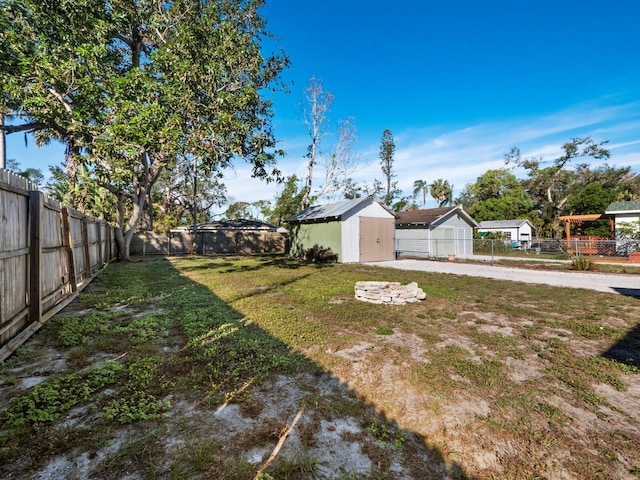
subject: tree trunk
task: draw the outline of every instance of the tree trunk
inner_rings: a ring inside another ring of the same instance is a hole
[[[304,193],[301,199],[301,210],[304,210],[309,207],[309,197],[311,192],[312,186],[313,172],[313,168],[315,160],[315,147],[313,144],[310,152],[311,158],[308,165],[308,174],[306,183]]]
[[[148,203],[151,209],[150,198],[151,189],[157,180],[166,161],[165,156],[161,154],[153,155],[144,153],[140,155],[140,163],[143,168],[143,170],[138,178],[134,179],[133,192],[131,193],[132,207],[132,213],[125,230],[124,225],[124,215],[122,215],[121,220],[123,240],[122,261],[130,261],[130,244],[135,232],[139,228],[141,220],[144,214],[145,207]]]
[[[151,200],[151,196],[149,192],[146,196],[145,206],[142,213],[142,217],[140,221],[139,230],[144,231],[153,231],[153,206]]]

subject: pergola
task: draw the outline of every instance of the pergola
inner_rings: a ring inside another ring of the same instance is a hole
[[[614,232],[615,225],[614,222],[614,218],[612,215],[602,214],[586,214],[582,215],[569,215],[557,217],[561,220],[565,222],[565,226],[566,240],[569,241],[571,237],[570,230],[571,224],[575,224],[579,226],[584,222],[590,221],[594,221],[604,219],[608,219],[611,231]]]

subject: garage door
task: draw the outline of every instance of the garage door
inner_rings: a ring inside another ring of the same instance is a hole
[[[360,217],[360,261],[378,261],[391,260],[395,259],[395,247],[394,242],[395,222],[395,218],[384,218]]]

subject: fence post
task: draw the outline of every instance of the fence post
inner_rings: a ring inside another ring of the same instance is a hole
[[[490,240],[491,244],[491,264],[493,264],[494,260],[494,239],[492,239]]]
[[[578,239],[574,239],[575,245],[576,258],[577,257],[579,257],[579,243]]]
[[[96,224],[97,231],[96,233],[97,237],[97,241],[98,247],[97,256],[98,270],[104,266],[103,252],[102,237],[102,222],[97,220]]]
[[[92,271],[90,261],[90,256],[88,230],[88,217],[84,214],[82,220],[82,224],[83,248],[83,253],[85,257],[85,266],[87,277],[89,279],[92,275]]]
[[[43,213],[43,194],[38,191],[29,191],[29,221],[30,227],[29,256],[30,260],[29,265],[30,269],[29,274],[29,322],[40,322],[42,315],[42,301],[40,293],[41,275],[42,247],[42,225],[41,221]]]
[[[71,227],[69,207],[63,207],[62,211],[63,227],[63,242],[66,249],[67,250],[70,280],[72,292],[77,292],[77,283],[75,265],[73,251],[73,241]]]

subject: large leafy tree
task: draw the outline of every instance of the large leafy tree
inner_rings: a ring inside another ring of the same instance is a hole
[[[211,221],[211,209],[215,206],[221,206],[226,200],[226,188],[217,175],[194,171],[195,164],[185,157],[177,157],[173,163],[165,168],[151,191],[154,221],[154,230],[165,232],[176,226],[193,224],[196,215],[195,223]]]
[[[288,60],[283,54],[264,55],[260,43],[266,35],[265,21],[258,13],[262,0],[179,0],[168,2],[153,0],[4,0],[0,5],[0,106],[18,113],[25,122],[4,130],[34,132],[38,143],[59,139],[67,144],[67,169],[73,179],[79,163],[91,164],[91,171],[116,198],[116,235],[122,259],[128,259],[130,240],[151,198],[151,190],[162,170],[179,156],[197,159],[207,175],[231,166],[239,157],[251,163],[254,175],[268,180],[280,176],[275,166],[275,142],[270,125],[271,105],[262,95],[265,89],[280,87],[279,77]]]
[[[276,225],[281,225],[287,219],[296,214],[299,210],[300,206],[305,190],[298,185],[299,180],[296,175],[291,175],[286,178],[282,189],[275,198],[274,206],[268,218],[269,222]]]
[[[99,116],[99,103],[104,91],[101,84],[93,80],[105,76],[98,73],[117,60],[104,48],[98,47],[107,43],[106,25],[103,6],[97,1],[76,2],[30,1],[7,0],[0,2],[0,108],[5,113],[10,112],[20,120],[16,125],[6,125],[2,127],[6,133],[25,132],[35,134],[36,145],[46,144],[53,139],[62,140],[67,144],[66,155],[71,176],[75,179],[77,162],[73,159],[80,153],[80,145],[85,134],[82,118],[96,120]]]
[[[599,214],[604,213],[610,204],[627,194],[629,185],[628,180],[633,179],[635,175],[630,173],[630,167],[611,167],[606,164],[593,169],[583,164],[576,169],[577,186],[567,202],[565,211],[569,214]],[[602,236],[608,236],[612,234],[610,225],[608,220],[599,220],[592,222],[588,222],[578,226],[572,225],[575,234]]]
[[[531,196],[534,202],[534,208],[539,214],[543,222],[543,233],[556,237],[562,234],[558,217],[567,212],[567,201],[583,187],[581,171],[588,171],[588,164],[584,162],[575,166],[574,161],[584,159],[605,160],[610,157],[610,152],[605,148],[606,142],[596,143],[590,136],[573,139],[562,146],[562,154],[551,162],[551,166],[544,166],[541,158],[523,158],[518,148],[513,148],[509,153],[505,154],[505,164],[512,164],[525,169],[528,178],[524,182],[524,186]]]
[[[242,219],[261,221],[268,219],[271,214],[271,206],[269,201],[262,200],[251,202],[247,202],[239,201],[231,203],[225,211],[224,216],[227,219],[231,219],[235,220]]]
[[[578,215],[583,214],[596,214],[603,213],[609,205],[617,199],[617,194],[616,189],[604,186],[599,182],[593,182],[584,185],[582,189],[569,199],[568,203],[569,213]],[[608,220],[596,220],[598,221],[588,222],[579,226],[573,226],[575,234],[602,236],[611,236],[612,234]]]
[[[635,201],[640,200],[640,174],[634,173],[629,171],[620,178],[617,190],[617,201]]]
[[[505,220],[525,218],[530,218],[533,202],[516,176],[506,168],[489,170],[477,178],[475,183],[466,185],[456,201],[478,222],[488,220]]]

